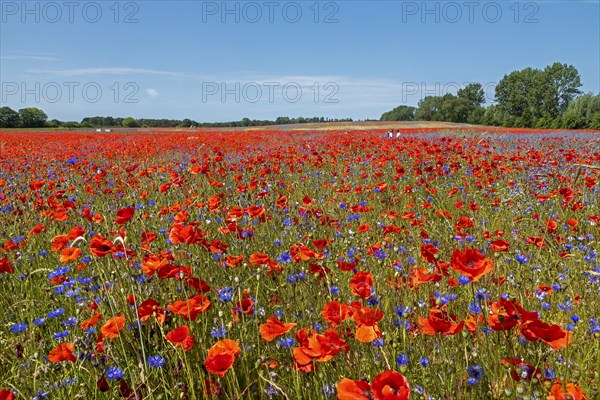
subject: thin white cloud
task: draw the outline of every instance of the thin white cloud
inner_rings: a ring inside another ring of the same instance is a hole
[[[43,61],[58,61],[62,60],[54,53],[38,52],[22,52],[24,53],[12,54],[4,55],[0,56],[0,60],[22,60]]]
[[[158,91],[152,88],[148,88],[146,91],[147,94],[151,97],[157,97],[158,95]]]

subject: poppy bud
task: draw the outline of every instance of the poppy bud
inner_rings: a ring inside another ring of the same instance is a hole
[[[521,385],[520,384],[517,388],[517,393],[519,394],[523,394],[525,390],[525,388]]]

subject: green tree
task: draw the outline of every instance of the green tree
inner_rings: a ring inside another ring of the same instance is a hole
[[[183,119],[180,124],[177,125],[180,127],[184,127],[188,128],[195,124],[193,122],[193,121],[187,118]]]
[[[0,128],[17,128],[19,125],[19,113],[15,111],[8,107],[2,107],[0,110]]]
[[[514,71],[502,78],[496,87],[496,99],[499,109],[514,118],[514,122],[523,126],[528,127],[532,126],[536,117],[541,116],[540,108],[541,102],[541,82],[542,80],[541,71],[537,69],[526,68],[519,71]]]
[[[380,121],[410,121],[414,120],[416,107],[413,107],[404,105],[400,105],[392,110],[385,113],[381,115]]]
[[[458,90],[457,95],[458,98],[466,100],[470,106],[475,107],[481,107],[485,102],[485,95],[483,87],[480,83],[470,83],[463,88]]]
[[[547,66],[541,73],[540,85],[542,86],[543,100],[541,112],[550,116],[555,117],[565,112],[569,104],[580,92],[581,82],[578,70],[573,66],[556,62],[550,66]]]
[[[140,126],[137,120],[132,117],[127,117],[122,120],[121,125],[125,127],[131,128],[135,128]]]
[[[441,117],[441,110],[443,101],[442,97],[436,96],[427,96],[419,101],[417,109],[415,112],[415,120],[435,121],[443,120],[439,117]]]
[[[19,110],[20,126],[26,128],[35,128],[44,127],[48,118],[46,114],[41,110],[37,108],[25,108]]]
[[[590,123],[589,128],[594,129],[600,130],[600,111],[598,112],[596,112],[592,117]]]
[[[52,119],[46,123],[46,126],[50,128],[59,128],[61,125],[61,121],[60,121],[56,119]]]
[[[578,121],[576,128],[590,128],[593,116],[600,111],[600,94],[595,95],[588,93],[574,99],[574,100],[570,102],[566,110],[563,115],[563,120]]]

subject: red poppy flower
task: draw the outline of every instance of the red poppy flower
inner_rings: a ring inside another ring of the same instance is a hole
[[[211,303],[209,299],[205,296],[201,295],[195,295],[187,300],[183,301],[177,301],[167,306],[168,310],[183,317],[187,320],[196,320],[197,316],[207,311],[211,307]]]
[[[387,370],[377,375],[371,383],[371,387],[374,399],[377,400],[409,400],[410,396],[410,387],[406,378],[399,372],[391,370]]]
[[[425,267],[421,267],[417,269],[410,269],[410,275],[411,285],[418,285],[423,284],[429,282],[433,282],[435,283],[440,281],[444,278],[434,270],[431,274]]]
[[[337,327],[338,325],[349,317],[351,313],[350,311],[350,307],[346,304],[341,303],[337,301],[332,301],[325,303],[324,308],[321,314],[326,321],[333,327]]]
[[[289,199],[285,196],[281,196],[275,203],[276,207],[281,208],[286,208],[288,200]]]
[[[168,264],[168,260],[154,255],[151,255],[145,258],[143,263],[141,264],[141,268],[143,272],[147,275],[151,277],[155,274],[155,272],[159,270],[163,267]]]
[[[490,245],[490,249],[496,252],[505,252],[509,250],[510,246],[510,244],[506,241],[502,239],[497,239]]]
[[[7,389],[1,389],[0,392],[0,400],[14,400],[15,398],[14,394]]]
[[[252,253],[250,257],[250,263],[253,265],[262,265],[267,263],[270,259],[270,258],[267,254],[257,253]]]
[[[521,328],[521,332],[526,339],[533,342],[540,340],[546,343],[556,350],[567,347],[571,339],[571,332],[565,332],[557,324],[550,325],[537,319],[534,320],[528,320],[524,322]]]
[[[243,263],[244,257],[242,256],[230,256],[232,255],[225,257],[224,261],[227,266],[231,268],[236,268],[242,261]]]
[[[338,398],[340,400],[369,400],[372,398],[371,393],[371,388],[368,382],[360,380],[352,380],[347,378],[343,378],[337,385],[336,389]]]
[[[137,310],[138,318],[141,322],[146,322],[153,314],[159,323],[159,324],[163,324],[166,316],[164,308],[160,307],[157,301],[153,299],[147,299],[139,305]]]
[[[454,335],[462,331],[464,325],[464,321],[457,322],[457,318],[455,315],[449,314],[442,310],[434,308],[429,311],[428,318],[419,317],[418,322],[421,328],[421,333],[427,335],[434,335],[438,333],[445,335]]]
[[[37,235],[46,230],[46,226],[42,224],[37,224],[36,226],[32,228],[29,232],[29,235]]]
[[[273,316],[268,318],[267,323],[260,325],[260,332],[261,336],[265,341],[270,342],[280,335],[284,335],[292,329],[298,324],[294,323],[284,323],[278,320],[276,317]]]
[[[110,253],[112,253],[116,251],[114,244],[108,239],[97,233],[92,239],[90,243],[90,250],[92,254],[96,257],[103,257]]]
[[[365,299],[371,296],[371,287],[375,284],[371,273],[367,271],[361,271],[356,273],[350,281],[350,287],[353,294],[362,298]]]
[[[365,233],[370,231],[370,227],[369,224],[362,224],[358,227],[357,232],[360,233]]]
[[[69,240],[67,236],[68,235],[59,235],[54,237],[51,243],[51,250],[58,253],[59,252],[67,246]]]
[[[189,335],[189,330],[188,326],[183,325],[174,329],[165,335],[166,340],[172,343],[176,347],[182,347],[186,351],[190,350],[194,344],[194,337],[191,335]]]
[[[72,228],[67,235],[68,240],[72,241],[79,237],[83,236],[85,234],[85,230],[83,227],[79,226],[76,226]]]
[[[80,326],[82,330],[85,330],[93,326],[94,326],[100,322],[102,318],[102,314],[98,312],[94,312],[90,317],[89,319],[83,322],[82,322]]]
[[[76,261],[82,253],[80,249],[78,248],[66,248],[61,251],[59,261],[62,263],[70,263]]]
[[[550,392],[550,396],[547,397],[547,400],[586,400],[588,399],[580,387],[572,383],[567,383],[565,386],[566,391],[563,391],[563,386],[561,382],[557,379],[552,385]]]
[[[64,343],[58,345],[52,349],[48,355],[48,360],[51,362],[56,363],[64,361],[76,362],[76,358],[73,354],[74,348],[74,344],[70,342]]]
[[[365,343],[369,343],[378,338],[382,337],[382,333],[377,323],[383,319],[384,315],[383,310],[376,308],[372,308],[364,307],[355,311],[352,318],[357,325],[357,329],[355,333],[355,338],[360,341]]]
[[[210,373],[223,377],[228,370],[232,367],[236,356],[242,351],[236,341],[228,339],[222,339],[213,345],[209,351],[205,363],[206,370]]]
[[[148,231],[143,231],[141,237],[141,242],[144,243],[150,243],[154,241],[157,237],[156,233]]]
[[[101,331],[105,338],[115,338],[119,337],[119,333],[123,328],[125,323],[125,319],[123,314],[122,314],[115,317],[111,318],[101,327]]]
[[[11,261],[6,257],[2,259],[0,259],[0,273],[4,273],[13,274],[14,272],[15,271]]]
[[[124,224],[130,220],[133,216],[136,210],[132,207],[126,207],[128,208],[124,208],[117,211],[117,216],[116,223],[120,225]]]
[[[494,266],[492,260],[487,258],[476,249],[466,248],[463,252],[456,248],[451,257],[451,268],[463,275],[468,276],[473,283],[482,277],[491,272]]]
[[[436,264],[437,260],[436,256],[439,252],[440,251],[436,247],[431,244],[422,244],[421,247],[421,255],[424,261],[425,261],[432,264]]]
[[[468,217],[464,216],[462,216],[455,222],[454,226],[457,231],[461,231],[465,229],[470,228],[474,226],[474,222]]]

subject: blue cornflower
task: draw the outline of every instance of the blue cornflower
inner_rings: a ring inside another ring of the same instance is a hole
[[[374,251],[374,255],[376,259],[383,259],[387,258],[387,253],[382,249],[375,249]]]
[[[529,258],[527,256],[522,254],[518,254],[515,258],[518,263],[523,264],[527,263],[529,260]]]
[[[279,255],[276,259],[276,262],[281,263],[281,262],[286,263],[288,263],[292,261],[292,258],[289,252],[283,252],[283,253]]]
[[[385,344],[385,340],[382,338],[378,338],[374,340],[373,339],[372,346],[375,348],[379,348],[384,346]]]
[[[375,305],[379,304],[379,299],[375,296],[370,296],[367,301],[370,306],[377,306]]]
[[[38,400],[47,399],[48,397],[48,392],[44,392],[40,390],[41,391],[37,391],[32,399],[33,400]]]
[[[73,316],[70,317],[65,320],[61,323],[65,326],[75,326],[77,322],[77,318]]]
[[[480,303],[478,302],[471,302],[469,306],[469,311],[473,314],[480,314],[482,313],[482,309]]]
[[[313,324],[313,329],[318,332],[322,331],[323,328],[321,324],[317,321]]]
[[[426,367],[429,365],[429,361],[428,358],[424,357],[421,357],[419,360],[420,364],[424,367]]]
[[[336,387],[335,385],[331,384],[325,384],[322,389],[323,393],[327,396],[325,397],[330,397],[335,393]]]
[[[228,302],[232,300],[235,289],[232,287],[225,287],[218,290],[218,294],[221,302]]]
[[[53,337],[55,340],[59,340],[65,338],[69,335],[69,331],[67,330],[63,331],[61,331],[54,333]]]
[[[578,315],[572,315],[571,318],[571,320],[575,323],[579,322],[580,318]]]
[[[470,366],[469,366],[467,371],[469,375],[477,381],[480,381],[483,376],[483,367],[480,365],[472,365]]]
[[[165,362],[165,360],[159,355],[156,355],[148,357],[147,361],[148,365],[149,365],[154,368],[159,368],[163,366]]]
[[[106,375],[109,380],[120,380],[124,375],[124,373],[119,367],[113,366],[106,368]]]
[[[222,325],[220,327],[218,326],[213,327],[210,332],[212,337],[216,338],[220,338],[225,336],[227,332],[226,326]]]
[[[25,331],[28,327],[28,325],[22,322],[20,322],[11,326],[10,330],[14,333],[19,333]]]
[[[556,376],[556,374],[554,370],[550,369],[544,369],[543,372],[545,378],[549,380],[554,380]]]
[[[289,349],[293,347],[295,343],[295,339],[293,338],[284,338],[286,337],[282,338],[281,337],[280,342],[281,346],[285,349]]]
[[[409,315],[412,310],[410,306],[406,306],[400,305],[393,308],[396,314],[400,317],[403,317]]]
[[[63,308],[56,308],[58,309],[49,312],[48,314],[48,318],[55,318],[61,316],[63,313],[64,315],[65,309]]]
[[[406,354],[402,354],[398,356],[396,360],[398,365],[401,366],[408,366],[410,361],[409,362],[409,358]]]

